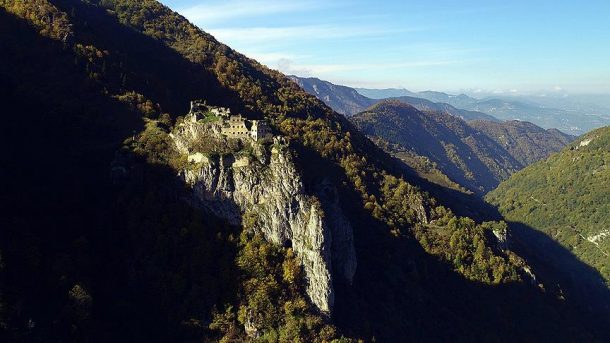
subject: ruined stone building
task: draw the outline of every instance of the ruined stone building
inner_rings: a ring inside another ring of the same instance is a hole
[[[253,120],[252,122],[252,126],[250,130],[250,134],[251,138],[257,141],[261,139],[273,137],[270,128],[266,122],[261,120]]]
[[[265,120],[250,120],[244,117],[240,114],[231,116],[230,109],[226,108],[209,106],[206,102],[196,101],[191,101],[191,109],[186,119],[195,123],[205,121],[205,125],[210,127],[211,131],[219,133],[226,137],[231,139],[252,140],[257,141],[272,138],[271,129]]]
[[[228,119],[223,122],[221,132],[224,135],[229,138],[238,139],[243,139],[249,136],[250,130],[248,121],[240,115],[231,115]]]

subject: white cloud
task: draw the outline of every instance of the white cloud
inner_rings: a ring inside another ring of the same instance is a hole
[[[290,1],[268,0],[231,0],[227,1],[220,1],[209,4],[202,4],[179,10],[179,12],[189,20],[198,24],[207,24],[225,21],[231,19],[252,17],[291,12],[311,10],[321,8],[325,6],[323,2],[319,1]]]
[[[384,28],[362,26],[310,25],[307,26],[267,27],[227,28],[217,28],[208,30],[216,39],[231,44],[257,44],[291,40],[296,41],[334,39],[360,37],[365,37],[384,36],[393,33],[400,33],[417,29],[404,29],[396,30]]]
[[[270,52],[252,51],[250,52],[246,52],[245,55],[250,58],[255,60],[261,63],[274,63],[281,60],[287,60],[304,59],[309,58],[312,56],[301,55],[297,55],[289,53],[279,52]]]
[[[277,61],[277,66],[276,64],[277,69],[287,75],[308,76],[314,76],[311,70],[301,66],[295,66],[294,61],[290,59],[284,58]]]
[[[308,76],[312,75],[321,77],[325,75],[332,75],[333,73],[348,72],[379,71],[383,70],[404,69],[418,68],[445,65],[460,63],[460,61],[441,61],[413,61],[394,63],[378,63],[362,64],[358,63],[352,64],[299,64],[289,59],[285,59],[276,62],[276,67],[281,71],[288,74],[297,74],[303,76]]]

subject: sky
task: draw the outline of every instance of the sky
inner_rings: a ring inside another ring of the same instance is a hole
[[[451,92],[525,94],[561,92],[584,93],[610,93],[610,0],[581,0],[527,1],[391,0],[384,1],[340,0],[161,0],[165,5],[178,12],[220,41],[240,52],[286,74],[320,78],[334,83],[357,87],[380,88],[406,88],[413,91],[432,90]]]

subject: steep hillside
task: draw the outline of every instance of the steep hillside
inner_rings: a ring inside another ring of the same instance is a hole
[[[315,78],[306,78],[294,76],[289,77],[308,93],[315,96],[338,113],[349,116],[359,112],[373,105],[376,101],[361,95],[355,90],[349,87],[334,84]]]
[[[282,75],[230,49],[154,0],[42,0],[22,1],[0,0],[0,98],[3,110],[2,158],[0,199],[3,211],[0,239],[0,340],[5,341],[327,341],[363,338],[368,341],[427,340],[501,341],[539,339],[585,341],[607,339],[605,319],[585,306],[591,299],[573,298],[553,280],[537,276],[537,269],[515,253],[504,222],[478,222],[457,216],[421,190],[398,163],[358,132],[351,123]],[[220,136],[198,135],[207,131],[185,123],[190,100],[202,99],[250,119],[267,119],[277,141],[252,144]]]
[[[610,128],[606,127],[588,133],[560,152],[515,174],[486,196],[492,204],[496,205],[508,220],[524,223],[556,241],[580,259],[599,271],[608,284],[610,280],[610,194]],[[572,277],[576,278],[583,277],[574,272]],[[548,259],[555,259],[555,255],[549,254]],[[556,263],[560,266],[563,262],[557,258]],[[567,264],[564,269],[570,269]]]
[[[353,122],[367,135],[382,138],[388,142],[398,144],[432,160],[452,180],[478,193],[484,193],[492,189],[502,180],[506,178],[512,173],[522,168],[521,164],[517,161],[497,143],[484,134],[469,126],[463,120],[445,113],[433,112],[423,112],[396,100],[388,100],[378,104],[352,118]]]
[[[559,151],[572,141],[574,137],[561,132],[555,129],[544,129],[529,122],[515,121],[507,121],[501,123],[477,120],[467,123],[472,127],[484,133],[494,140],[510,153],[515,159],[525,166],[546,158],[551,154]]]

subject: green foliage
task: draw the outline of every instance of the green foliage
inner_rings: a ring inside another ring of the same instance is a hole
[[[167,132],[162,129],[157,121],[148,121],[145,126],[145,129],[138,135],[128,139],[126,148],[131,150],[140,156],[144,156],[149,163],[168,164],[174,159],[180,158]]]
[[[127,104],[129,106],[134,110],[137,111],[147,118],[157,118],[159,114],[159,110],[155,106],[152,101],[146,98],[142,95],[132,91],[116,96],[117,100]]]
[[[466,194],[471,194],[473,193],[453,181],[439,169],[438,164],[430,160],[430,158],[424,156],[418,155],[411,150],[404,147],[399,144],[392,144],[377,136],[371,138],[375,143],[385,151],[399,159],[416,172],[418,176],[423,178],[431,182],[439,185],[445,188],[453,189]]]
[[[610,221],[610,128],[605,127],[589,133],[562,151],[517,173],[486,196],[487,200],[496,205],[508,220],[524,223],[552,238],[581,259],[598,270],[608,283],[610,279],[610,239],[607,225]]]
[[[437,232],[437,237],[426,236],[425,240],[427,244],[423,247],[446,260],[451,262],[458,271],[470,280],[491,284],[520,281],[518,269],[526,264],[510,251],[501,254],[494,252],[489,241],[490,231],[496,227],[506,227],[506,223],[495,223],[489,222],[478,225],[468,218],[452,218],[447,221],[447,212],[442,217],[436,220],[433,225]],[[423,239],[422,233],[418,233],[419,238]],[[442,229],[436,225],[443,223]]]
[[[257,234],[250,234],[245,231],[240,235],[239,251],[236,262],[242,274],[237,310],[229,305],[224,313],[216,313],[210,328],[219,334],[219,340],[228,342],[248,335],[261,342],[328,342],[337,338],[336,328],[326,323],[326,320],[316,313],[303,295],[304,278],[301,265],[297,257],[290,248],[281,248],[265,241]]]
[[[72,32],[68,17],[64,12],[60,11],[57,7],[45,0],[0,0],[0,6],[20,17],[26,19],[36,27],[41,35],[60,40],[65,40],[71,36]]]
[[[524,166],[526,166],[546,158],[552,154],[559,151],[573,140],[574,137],[563,133],[555,129],[546,130],[531,123],[524,121],[516,121],[496,122],[480,120],[475,120],[468,123],[472,127],[484,133],[503,147],[517,160]]]

